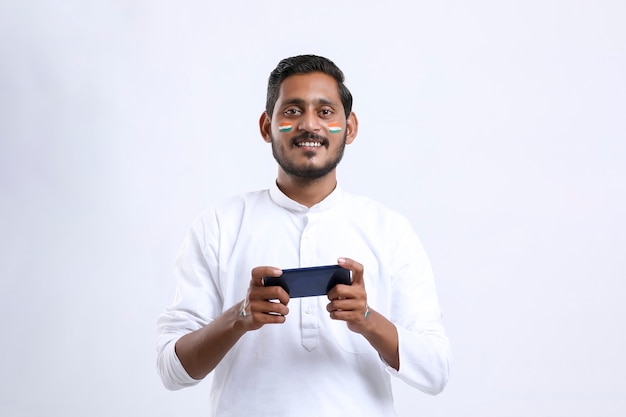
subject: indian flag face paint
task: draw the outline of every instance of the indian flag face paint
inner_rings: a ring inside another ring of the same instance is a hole
[[[342,129],[339,123],[331,123],[327,126],[329,127],[329,132],[332,133],[340,133]]]
[[[279,126],[279,132],[288,132],[292,130],[292,125],[288,123],[280,123]]]

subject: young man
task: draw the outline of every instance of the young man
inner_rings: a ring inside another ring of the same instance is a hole
[[[174,304],[159,318],[157,347],[159,372],[166,387],[172,390],[193,385],[212,372],[211,408],[213,416],[394,416],[390,376],[396,376],[426,393],[437,394],[444,388],[448,377],[448,342],[443,327],[431,269],[426,254],[407,220],[376,202],[344,192],[336,181],[336,168],[343,155],[345,145],[353,142],[358,132],[358,120],[352,110],[352,96],[345,86],[342,72],[327,58],[307,55],[283,59],[269,77],[266,109],[259,121],[262,138],[271,145],[278,167],[277,181],[269,189],[236,196],[202,213],[195,221],[179,253],[175,269],[178,283]],[[283,269],[325,265],[336,264],[352,272],[352,285],[338,284],[326,296],[291,298],[281,286],[264,286],[264,277],[279,277]]]

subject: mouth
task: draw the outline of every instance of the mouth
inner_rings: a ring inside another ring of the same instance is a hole
[[[308,141],[304,142],[297,142],[296,145],[298,147],[321,147],[324,145],[320,142]]]
[[[304,148],[319,148],[328,146],[328,141],[323,137],[319,135],[311,134],[304,134],[306,135],[301,135],[292,139],[292,143],[295,147]]]

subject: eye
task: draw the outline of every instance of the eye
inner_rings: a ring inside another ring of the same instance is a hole
[[[284,111],[284,115],[289,116],[297,116],[301,114],[301,112],[299,109],[295,108],[289,108]]]
[[[327,118],[333,115],[335,113],[330,109],[323,109],[319,111],[320,116],[324,118]]]

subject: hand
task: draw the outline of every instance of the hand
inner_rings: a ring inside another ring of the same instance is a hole
[[[246,297],[240,305],[239,314],[239,321],[243,324],[246,331],[251,330],[257,330],[266,324],[277,323],[284,323],[289,310],[287,306],[289,300],[289,296],[283,288],[279,286],[264,287],[263,280],[263,276],[274,276],[278,277],[282,274],[282,270],[278,268],[265,266],[262,266],[252,269],[250,283]],[[279,300],[277,302],[269,300]]]
[[[332,288],[328,293],[328,297],[330,302],[327,306],[327,310],[330,314],[331,319],[345,321],[349,329],[354,332],[364,334],[369,328],[370,323],[368,320],[369,312],[369,308],[367,304],[367,296],[363,280],[363,265],[349,258],[339,258],[337,264],[352,271],[352,285],[339,284]]]
[[[180,337],[176,342],[175,347],[176,353],[187,373],[195,379],[202,379],[212,371],[235,344],[247,331],[258,329],[268,323],[283,323],[288,312],[287,304],[289,300],[288,294],[280,287],[263,287],[263,276],[279,276],[283,273],[280,269],[266,266],[254,268],[251,273],[251,278],[246,297],[242,302],[234,305],[204,327]],[[273,302],[269,300],[277,300],[280,302]]]

